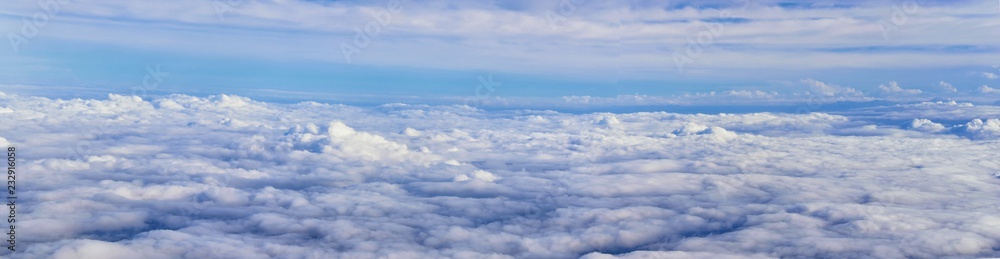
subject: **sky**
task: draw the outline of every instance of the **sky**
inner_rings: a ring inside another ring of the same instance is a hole
[[[0,258],[824,258],[1000,258],[1000,75],[1000,1],[620,1],[564,0],[466,1],[10,0],[0,7],[0,147],[8,148],[8,187],[9,219],[0,228],[16,229]]]
[[[714,94],[798,97],[831,93],[818,83],[844,89],[832,92],[839,97],[894,98],[973,97],[994,94],[1000,72],[1000,1],[599,1],[577,0],[545,1],[246,1],[158,1],[24,0],[5,2],[0,11],[0,31],[7,39],[0,49],[0,82],[8,91],[58,97],[118,94],[240,94],[257,98],[421,103],[440,100],[456,103],[501,98],[532,98],[649,96],[654,97]]]

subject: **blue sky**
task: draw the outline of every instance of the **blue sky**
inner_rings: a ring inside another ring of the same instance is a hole
[[[546,97],[579,96],[610,97],[625,95],[675,96],[716,91],[761,92],[771,95],[799,96],[820,93],[813,81],[863,93],[859,96],[886,98],[901,95],[923,98],[939,96],[994,96],[1000,62],[1000,3],[993,1],[755,1],[400,1],[397,6],[393,1],[129,1],[8,1],[0,11],[0,27],[8,42],[0,50],[0,85],[17,85],[43,94],[67,87],[81,87],[122,94],[141,84],[149,67],[157,67],[166,75],[153,92],[159,93],[272,95],[291,91],[303,96],[338,96],[342,100],[361,97],[387,101],[418,100],[475,95],[480,78],[491,77],[497,84],[491,97]],[[356,44],[357,30],[369,29],[367,44]],[[838,96],[852,91],[833,91]]]

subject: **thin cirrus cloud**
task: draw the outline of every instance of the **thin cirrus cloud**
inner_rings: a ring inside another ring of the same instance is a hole
[[[553,81],[554,95],[656,94],[718,90],[791,91],[774,80],[794,82],[806,78],[815,78],[875,93],[878,85],[891,81],[931,88],[940,80],[951,82],[964,91],[974,90],[979,80],[970,75],[997,63],[998,15],[990,3],[975,1],[945,2],[936,1],[871,3],[861,1],[839,2],[821,1],[790,4],[776,1],[635,1],[613,2],[581,1],[422,1],[401,1],[399,12],[390,16],[369,43],[346,59],[343,46],[354,46],[357,30],[380,19],[372,16],[387,10],[390,1],[174,1],[166,2],[65,0],[35,36],[0,66],[27,76],[9,76],[5,83],[82,84],[127,84],[126,79],[89,69],[95,65],[116,68],[162,63],[181,72],[176,79],[191,87],[239,81],[238,76],[211,76],[233,64],[256,64],[273,73],[246,80],[254,88],[269,88],[251,82],[308,78],[314,89],[325,86],[322,82],[352,82],[335,76],[306,74],[300,71],[318,68],[370,75],[359,80],[379,82],[377,75],[392,73],[386,69],[446,71],[457,75],[424,78],[413,77],[375,85],[407,93],[401,85],[435,84],[458,88],[456,81],[489,73],[503,74],[511,81],[531,81],[538,76]],[[0,28],[16,33],[23,24],[21,18],[45,11],[34,2],[17,0],[0,12]],[[531,95],[536,92],[522,90],[546,84],[509,84],[510,95]],[[571,87],[581,82],[601,82],[604,92]],[[74,80],[38,79],[43,74],[55,74]],[[853,78],[834,76],[849,73]]]
[[[403,1],[397,9],[392,1],[141,1],[9,1],[0,12],[0,29],[12,44],[0,48],[0,122],[0,141],[0,146],[18,146],[20,175],[17,252],[0,249],[4,258],[615,258],[859,258],[1000,257],[1000,208],[995,207],[999,181],[1000,91],[996,87],[999,15],[993,4],[981,1],[630,1]],[[312,100],[287,102],[261,100],[257,96]],[[359,38],[355,29],[379,32]]]

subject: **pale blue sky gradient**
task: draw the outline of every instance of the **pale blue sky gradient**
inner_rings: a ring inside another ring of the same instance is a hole
[[[361,95],[399,102],[401,96],[435,99],[475,95],[479,77],[491,76],[501,84],[490,97],[534,97],[647,95],[662,96],[731,91],[757,91],[792,96],[816,92],[803,80],[814,80],[860,91],[867,97],[884,98],[909,92],[885,91],[878,87],[894,81],[903,89],[920,89],[919,98],[983,95],[982,86],[996,86],[1000,62],[1000,3],[989,1],[588,1],[402,1],[396,13],[390,12],[389,1],[234,1],[234,6],[222,1],[51,1],[10,1],[0,12],[0,29],[8,40],[0,49],[0,85],[32,85],[41,93],[60,87],[82,87],[120,93],[141,84],[147,66],[158,66],[169,75],[155,92],[195,94],[235,93],[253,96],[271,90],[307,92],[346,96]],[[379,32],[347,61],[342,46],[355,46],[356,29],[375,24]],[[37,27],[36,35],[25,34],[24,27]],[[941,81],[954,86],[957,91],[944,90]],[[34,17],[45,20],[27,26]]]

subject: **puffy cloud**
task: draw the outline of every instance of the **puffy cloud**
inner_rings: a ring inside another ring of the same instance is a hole
[[[975,139],[995,139],[1000,138],[1000,119],[989,119],[987,120],[975,119],[963,125],[956,126],[953,130],[961,134],[967,135],[969,137]]]
[[[101,100],[64,100],[19,96],[5,99],[4,105],[15,112],[0,114],[1,125],[0,139],[24,150],[21,171],[26,175],[18,226],[22,252],[0,251],[1,256],[13,258],[258,258],[291,257],[313,258],[540,257],[548,258],[665,257],[675,258],[734,257],[997,257],[1000,235],[994,176],[1000,167],[994,158],[1000,133],[999,108],[946,101],[849,109],[836,113],[790,113],[686,114],[663,112],[605,113],[569,113],[535,110],[484,111],[464,106],[389,105],[362,107],[313,103],[274,104],[236,96],[197,97],[177,95],[151,100],[113,95]]]
[[[982,75],[984,78],[991,79],[997,79],[998,77],[998,75],[994,73],[990,72],[983,72]]]
[[[940,81],[938,84],[944,91],[949,92],[957,92],[957,89],[951,84],[944,81]]]
[[[599,126],[600,125],[608,126],[612,126],[620,124],[620,121],[613,115],[608,115],[600,119],[602,120],[598,121]]]
[[[673,131],[672,134],[679,136],[687,136],[704,135],[710,137],[711,139],[723,141],[735,138],[738,135],[721,127],[715,126],[707,126],[695,123],[688,123],[680,128]]]
[[[151,251],[140,251],[121,244],[114,243],[95,240],[76,240],[59,249],[52,254],[52,258],[118,258],[122,259],[133,258],[170,258],[167,256]]]
[[[402,134],[411,137],[418,137],[422,135],[422,132],[418,130],[408,127],[407,127],[399,134]]]
[[[879,89],[885,94],[919,94],[923,92],[918,89],[905,89],[899,86],[897,82],[892,81],[888,83],[888,86],[884,84],[883,85],[879,85]]]
[[[853,88],[846,87],[842,87],[837,85],[825,83],[811,78],[807,78],[800,81],[805,84],[809,87],[811,93],[815,93],[821,96],[831,97],[834,96],[862,96],[863,93]]]
[[[700,124],[692,123],[688,123],[682,127],[673,131],[672,134],[680,136],[688,136],[692,135],[701,134],[709,131],[709,127]]]
[[[414,155],[406,145],[390,141],[381,136],[364,132],[359,132],[340,121],[332,121],[322,128],[312,123],[301,126],[297,125],[286,132],[282,142],[276,144],[276,148],[280,149],[297,150],[327,154],[339,158],[346,158],[370,161],[400,160]]]
[[[459,182],[473,180],[478,180],[488,182],[493,182],[500,178],[493,174],[483,170],[475,170],[474,172],[467,174],[460,174],[455,176],[454,181]]]
[[[1000,93],[1000,90],[998,90],[988,86],[989,85],[983,85],[978,88],[978,91],[981,93],[987,94]]]
[[[939,123],[932,122],[931,120],[923,119],[913,119],[911,122],[905,123],[902,127],[906,129],[921,131],[928,132],[939,132],[945,130],[946,128],[945,126]]]

